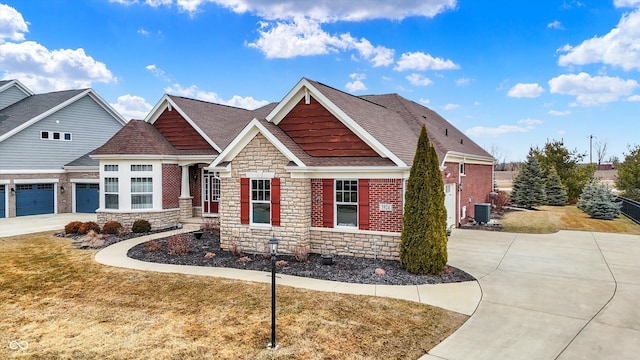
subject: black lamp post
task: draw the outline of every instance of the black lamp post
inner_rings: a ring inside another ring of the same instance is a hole
[[[271,342],[268,346],[272,349],[277,349],[276,338],[276,282],[275,274],[276,264],[275,266],[279,241],[274,235],[268,242],[270,248],[272,271],[272,323],[271,334]]]

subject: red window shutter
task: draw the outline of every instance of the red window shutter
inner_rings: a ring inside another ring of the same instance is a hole
[[[334,205],[334,179],[322,179],[323,199],[323,227],[328,228],[334,228],[334,211],[333,213]]]
[[[359,229],[364,230],[369,230],[370,226],[369,221],[369,179],[358,179],[358,221]]]
[[[271,181],[271,220],[272,226],[280,226],[280,178],[272,178]]]
[[[250,190],[250,178],[240,178],[240,216],[241,224],[249,224],[250,212],[250,204],[249,200]]]

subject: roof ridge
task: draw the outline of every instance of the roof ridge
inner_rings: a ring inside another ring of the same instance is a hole
[[[319,84],[330,89],[341,93],[346,95],[378,106],[387,109],[387,107],[369,100],[361,97],[361,96],[354,95],[336,88],[332,86],[325,84],[321,82],[306,78],[304,78],[310,82],[314,83]],[[366,95],[361,95],[364,96],[368,96]]]
[[[200,99],[187,97],[183,96],[168,94],[169,93],[165,94],[170,97],[183,99],[213,105],[226,107],[228,108],[241,110],[248,111],[254,111],[244,108],[235,106],[231,106],[231,105],[213,102]]]

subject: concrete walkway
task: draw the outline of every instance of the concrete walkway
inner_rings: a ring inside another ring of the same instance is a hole
[[[477,311],[460,329],[420,359],[426,360],[450,359],[638,359],[640,352],[640,242],[640,236],[568,231],[545,235],[496,233],[457,230],[449,243],[449,263],[470,273],[480,280],[483,296]]]
[[[362,295],[367,295],[403,299],[436,306],[468,315],[473,314],[477,307],[481,297],[480,287],[476,281],[460,283],[410,286],[375,285],[346,283],[322,280],[278,274],[277,284],[310,290]],[[95,260],[101,264],[139,270],[219,277],[247,281],[271,283],[271,274],[264,272],[224,268],[177,265],[150,263],[129,258],[125,255],[131,247],[154,238],[164,237],[178,231],[173,231],[168,233],[154,234],[117,243],[99,251],[95,256]],[[191,225],[185,225],[181,231],[192,231],[199,227]]]

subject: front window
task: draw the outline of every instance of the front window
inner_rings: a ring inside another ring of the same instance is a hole
[[[252,223],[257,224],[271,224],[271,194],[270,179],[255,179],[251,181],[251,215]]]
[[[105,209],[119,209],[119,191],[118,178],[105,178]]]
[[[152,201],[153,199],[153,191],[152,178],[131,178],[131,209],[146,209],[154,207]]]
[[[340,226],[357,227],[357,221],[358,201],[357,197],[358,193],[358,180],[336,180],[335,186],[336,208],[336,225]]]

